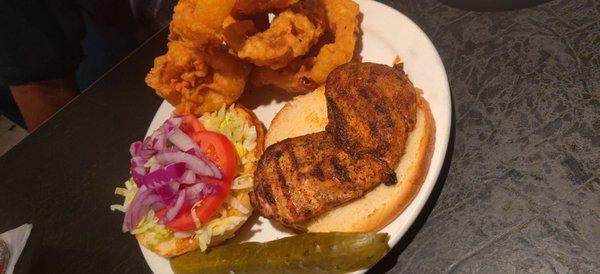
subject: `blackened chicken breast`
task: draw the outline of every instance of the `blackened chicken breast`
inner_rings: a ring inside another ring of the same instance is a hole
[[[416,121],[416,96],[414,87],[404,72],[401,65],[397,65],[393,68],[385,65],[372,63],[348,63],[337,68],[327,77],[325,93],[327,101],[328,115],[329,122],[325,130],[333,135],[338,145],[354,155],[361,157],[368,155],[385,160],[392,169],[396,167],[404,150],[406,140]]]
[[[369,156],[357,158],[337,146],[332,135],[327,132],[319,132],[311,134],[284,140],[268,147],[260,159],[255,175],[255,183],[254,191],[250,193],[251,202],[261,215],[289,226],[307,220],[343,203],[362,197],[365,193],[382,183],[391,184],[396,183],[396,176],[393,170],[389,168],[385,161]]]

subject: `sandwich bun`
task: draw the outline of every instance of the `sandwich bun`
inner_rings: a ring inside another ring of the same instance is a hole
[[[421,92],[417,91],[417,117],[415,126],[408,136],[404,154],[395,170],[397,177],[397,183],[389,186],[381,184],[360,198],[337,207],[300,225],[310,232],[360,232],[377,231],[391,222],[401,213],[412,200],[422,185],[427,173],[434,148],[435,136],[435,123],[428,102],[421,96]],[[288,103],[276,114],[266,134],[265,147],[285,139],[323,131],[328,123],[327,114],[327,105],[323,86],[310,93],[298,96]]]
[[[140,244],[158,255],[165,257],[171,257],[199,249],[199,241],[196,236],[184,237],[186,238],[171,237],[165,240],[156,243],[148,233],[143,232],[135,235]],[[256,127],[256,146],[253,150],[248,152],[253,154],[253,158],[258,160],[264,150],[265,133],[263,125],[252,111],[240,104],[235,104],[234,108],[238,116],[244,119],[250,125]],[[235,236],[235,232],[246,222],[240,222],[234,226],[227,228],[223,234],[219,235],[212,235],[208,246],[214,246],[219,244],[226,240]],[[252,208],[248,194],[251,189],[246,190],[238,190],[235,197],[244,207],[251,210]],[[225,202],[223,205],[228,212],[233,212],[233,214],[238,216],[249,217],[252,213],[243,214]],[[244,170],[243,174],[253,174],[256,167],[256,161],[244,164]]]

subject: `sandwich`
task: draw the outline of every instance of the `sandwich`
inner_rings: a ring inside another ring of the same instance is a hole
[[[116,189],[115,193],[125,197],[123,204],[113,205],[111,209],[125,212],[123,231],[133,234],[140,244],[163,257],[172,257],[198,249],[204,251],[207,247],[216,245],[232,237],[253,212],[248,194],[253,187],[253,174],[264,147],[264,131],[262,125],[253,112],[239,104],[235,104],[197,118],[191,115],[171,117],[150,136],[131,145],[131,178],[125,183],[125,187]]]
[[[266,148],[255,172],[255,186],[250,195],[251,203],[259,214],[297,231],[321,232],[341,231],[350,232],[378,231],[397,217],[412,200],[420,188],[427,173],[434,146],[435,124],[429,105],[405,74],[401,62],[392,67],[370,63],[350,63],[336,68],[328,77],[325,85],[307,94],[298,96],[284,106],[275,116],[266,135]]]

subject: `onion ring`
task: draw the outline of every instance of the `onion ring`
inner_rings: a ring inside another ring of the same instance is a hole
[[[169,40],[174,41],[174,40],[189,41],[200,47],[208,44],[213,46],[222,44],[221,32],[223,22],[229,15],[236,1],[237,0],[180,0],[174,8],[174,12],[170,28]]]
[[[157,94],[175,106],[174,114],[186,114],[190,113],[199,116],[206,112],[217,110],[224,104],[228,105],[234,102],[242,93],[251,69],[249,64],[228,54],[222,48],[208,49],[201,49],[188,42],[172,41],[168,43],[169,50],[165,55],[157,57],[154,62],[154,66],[146,77],[146,83],[156,90]]]
[[[251,77],[253,86],[258,87],[271,84],[293,92],[309,92],[324,82],[330,72],[337,66],[350,62],[352,59],[358,33],[358,22],[359,6],[351,0],[321,0],[325,8],[327,23],[327,31],[335,37],[334,42],[323,45],[318,51],[317,56],[308,56],[299,60],[295,60],[286,67],[277,70],[265,67],[257,67],[253,72]]]
[[[274,69],[284,68],[289,62],[298,57],[305,55],[313,45],[317,43],[319,38],[323,34],[325,27],[325,11],[319,0],[305,0],[280,12],[273,20],[267,30],[260,32],[259,33],[252,20],[246,20],[230,22],[226,22],[223,35],[226,43],[231,48],[231,52],[244,59],[258,66],[264,66]]]

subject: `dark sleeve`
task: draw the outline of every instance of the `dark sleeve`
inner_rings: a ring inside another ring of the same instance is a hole
[[[174,6],[177,4],[178,0],[129,0],[132,12],[136,19],[140,22],[140,26],[146,29],[149,33],[154,34],[165,26],[169,24],[172,16]]]
[[[23,0],[0,0],[0,80],[8,85],[14,85],[43,80],[62,78],[73,74],[83,57],[81,43],[84,33],[84,25],[77,5],[67,1]]]

